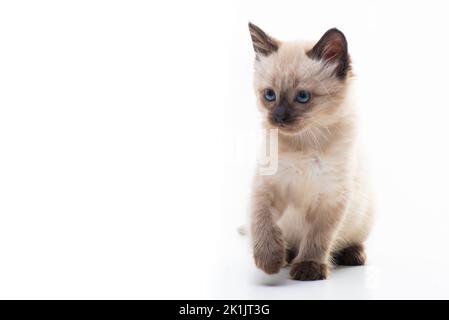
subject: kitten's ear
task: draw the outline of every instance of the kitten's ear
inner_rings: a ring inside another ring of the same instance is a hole
[[[343,33],[337,29],[334,28],[327,31],[311,50],[306,53],[310,58],[324,61],[326,64],[331,63],[336,65],[335,75],[343,80],[346,76],[350,68],[350,58],[348,52],[348,47],[346,39]]]
[[[255,25],[250,22],[249,21],[248,25],[252,40],[254,49],[257,55],[267,56],[274,52],[278,50],[279,46],[279,42],[275,39],[269,36],[261,29]]]

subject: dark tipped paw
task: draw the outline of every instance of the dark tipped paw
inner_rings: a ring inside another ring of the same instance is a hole
[[[284,264],[285,260],[285,247],[280,229],[276,225],[267,235],[263,238],[259,239],[254,245],[254,258],[256,266],[261,269],[268,274],[273,274],[278,273]]]
[[[293,264],[290,271],[290,277],[294,280],[306,281],[321,280],[326,279],[328,275],[328,266],[325,264],[313,261],[304,261]]]
[[[355,246],[348,247],[334,254],[334,260],[335,264],[339,265],[348,266],[357,266],[364,265],[366,261],[366,255],[364,249],[362,245],[353,245]]]
[[[283,249],[272,247],[268,250],[259,250],[255,251],[254,256],[255,263],[257,267],[263,271],[268,274],[274,274],[279,272],[283,265],[285,260],[284,253]]]

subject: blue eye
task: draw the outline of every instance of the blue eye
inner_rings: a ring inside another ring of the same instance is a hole
[[[270,89],[265,89],[264,93],[264,97],[267,101],[272,102],[276,100],[276,94],[274,90]]]
[[[302,90],[300,91],[299,91],[296,97],[296,101],[300,103],[307,103],[311,98],[311,93],[308,91]]]

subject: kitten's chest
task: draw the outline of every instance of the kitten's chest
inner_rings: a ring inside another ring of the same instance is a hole
[[[331,156],[325,156],[318,154],[307,154],[290,153],[279,156],[279,164],[278,171],[276,175],[276,183],[281,195],[291,200],[300,199],[303,203],[307,198],[312,201],[323,194],[329,194],[337,190],[341,181],[341,167],[337,159]]]

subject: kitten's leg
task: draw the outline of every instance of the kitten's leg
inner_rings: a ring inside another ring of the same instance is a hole
[[[286,251],[285,262],[286,266],[290,265],[294,259],[297,255],[298,254],[298,250],[297,247],[293,246],[291,246],[286,249]]]
[[[274,195],[269,185],[260,184],[253,191],[251,219],[251,230],[254,258],[256,266],[264,271],[268,274],[273,274],[279,272],[285,261],[285,246],[281,230],[276,223],[276,219],[280,217],[273,205]]]
[[[364,265],[366,261],[366,255],[363,244],[357,244],[345,248],[333,254],[333,259],[334,263],[338,265],[349,266],[355,266]]]
[[[331,243],[341,219],[344,207],[344,204],[330,205],[320,205],[319,207],[309,211],[306,215],[307,226],[305,234],[301,241],[298,255],[294,260],[290,272],[291,278],[295,280],[321,280],[327,278],[329,271],[328,263],[330,256]]]

